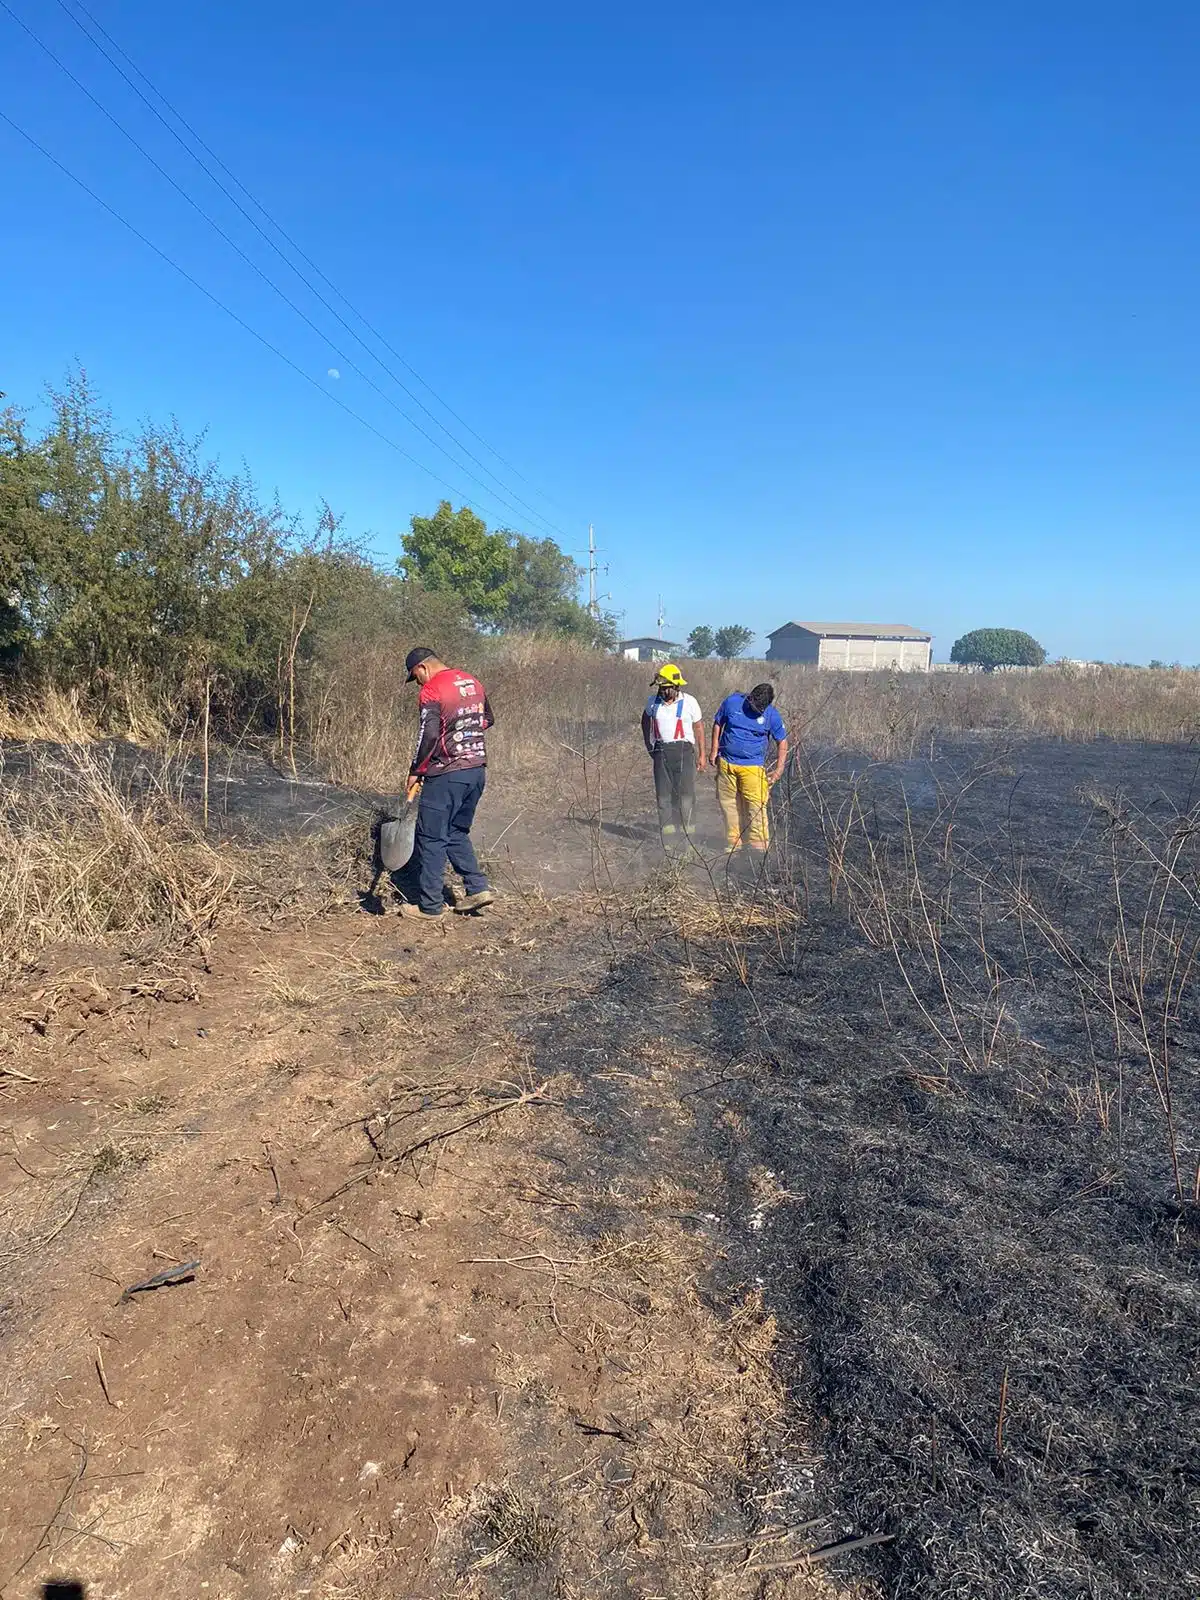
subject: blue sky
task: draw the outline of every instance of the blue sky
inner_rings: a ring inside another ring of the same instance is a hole
[[[86,1],[90,10],[289,232],[518,478],[402,372],[450,429],[580,551],[593,521],[628,633],[651,631],[660,592],[676,639],[696,622],[744,622],[760,636],[789,617],[905,620],[932,630],[939,658],[968,627],[1025,626],[1055,655],[1200,661],[1200,298],[1199,294],[1200,10],[1192,0],[1011,0],[1003,6],[868,0],[567,6],[532,0],[433,8],[386,1]],[[263,487],[307,514],[323,495],[390,560],[409,517],[449,493],[273,357],[0,123],[6,241],[0,255],[0,389],[23,404],[79,361],[122,422],[174,414],[232,469],[246,462]],[[204,223],[0,9],[0,106],[307,374],[476,502],[492,524],[545,526],[482,492],[351,371],[337,346],[464,461],[288,273],[85,40],[58,0],[5,0],[329,336],[316,334]]]

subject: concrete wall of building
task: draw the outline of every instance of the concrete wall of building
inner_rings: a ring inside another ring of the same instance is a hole
[[[925,641],[858,638],[826,638],[820,640],[819,666],[825,670],[860,671],[894,670],[909,671],[925,671],[929,669],[931,645]]]
[[[798,630],[793,633],[779,633],[770,642],[766,657],[767,661],[779,661],[815,665],[819,663],[819,639],[815,636]]]
[[[929,671],[931,658],[931,643],[923,641],[862,638],[822,638],[799,630],[795,632],[781,632],[771,639],[766,660],[814,665],[825,670],[873,671],[880,670]]]

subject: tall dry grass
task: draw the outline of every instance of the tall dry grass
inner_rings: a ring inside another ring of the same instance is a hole
[[[1066,666],[1019,674],[824,673],[785,663],[684,661],[690,688],[709,717],[726,694],[766,678],[773,682],[794,743],[852,751],[880,759],[908,758],[928,749],[932,740],[979,733],[1037,735],[1076,740],[1190,741],[1200,736],[1200,672],[1110,667],[1084,671]],[[636,732],[654,668],[578,647],[517,636],[475,636],[456,660],[486,682],[498,720],[490,741],[496,766],[541,777],[560,755],[591,756]],[[336,782],[384,793],[396,789],[408,768],[416,729],[417,690],[404,684],[404,657],[413,640],[400,637],[322,657],[299,682],[298,738],[318,767]],[[115,729],[99,729],[80,695],[51,692],[0,703],[0,739],[40,739],[84,745]],[[120,695],[123,737],[152,746],[174,739],[178,749],[197,750],[202,730],[193,712],[155,700],[133,682]],[[214,736],[243,743],[246,730],[214,729]],[[278,742],[262,734],[263,750],[279,759]]]
[[[116,938],[137,943],[152,935],[156,949],[178,948],[204,938],[218,923],[244,918],[265,921],[282,909],[315,911],[346,898],[365,843],[365,829],[272,844],[217,842],[205,833],[196,807],[183,804],[178,757],[140,764],[135,774],[119,766],[111,747],[84,743],[14,751],[0,778],[0,986],[50,946],[103,945]]]
[[[845,749],[885,760],[916,756],[938,738],[980,733],[1007,733],[1089,740],[1102,736],[1129,740],[1175,742],[1200,736],[1200,672],[1107,668],[1086,672],[1062,667],[1024,675],[980,674],[821,673],[786,663],[685,661],[689,685],[708,717],[727,693],[766,678],[773,682],[794,742]],[[491,741],[493,763],[500,769],[540,776],[564,754],[597,759],[606,747],[635,734],[653,673],[651,666],[535,641],[479,639],[463,664],[484,678],[498,719]],[[416,691],[404,686],[403,657],[409,641],[397,642],[324,665],[309,694],[309,736],[316,761],[339,782],[386,791],[395,787],[407,769],[415,730]]]
[[[97,750],[95,729],[78,699],[62,695],[0,708],[0,740],[54,740],[56,750],[20,757],[38,768],[33,785],[0,770],[0,965],[10,967],[52,943],[85,942],[153,928],[184,938],[247,905],[271,903],[264,854],[214,845],[180,797],[179,763],[202,760],[194,725],[166,741],[172,712],[130,695],[130,734],[150,740],[157,732],[167,751],[157,783],[134,795]],[[918,754],[938,738],[977,733],[1039,734],[1072,739],[1190,740],[1200,732],[1200,673],[1110,668],[1087,674],[1060,669],[1019,676],[821,674],[794,666],[708,661],[685,663],[691,686],[708,716],[727,692],[770,675],[797,748],[835,747],[889,760]],[[492,767],[508,782],[524,780],[543,794],[611,797],[624,782],[646,788],[638,756],[638,723],[653,672],[645,665],[531,640],[478,638],[463,661],[486,681],[498,720],[490,741]],[[338,783],[382,793],[396,793],[409,766],[415,733],[417,692],[403,683],[407,638],[320,663],[303,685],[304,735],[315,765]],[[292,894],[305,896],[304,874],[286,870]]]
[[[83,744],[55,755],[38,753],[22,763],[18,774],[7,773],[0,801],[0,902],[6,911],[0,922],[0,968],[16,966],[49,945],[64,942],[101,942],[110,935],[158,928],[172,934],[199,932],[212,926],[233,891],[236,874],[226,855],[208,842],[163,786],[137,797],[130,794],[98,747]]]

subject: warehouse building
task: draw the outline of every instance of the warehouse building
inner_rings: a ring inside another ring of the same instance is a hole
[[[867,671],[893,669],[909,671],[928,671],[930,667],[932,635],[903,624],[795,621],[785,624],[768,635],[767,660],[812,665],[825,670]]]

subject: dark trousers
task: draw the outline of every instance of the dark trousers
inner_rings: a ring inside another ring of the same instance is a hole
[[[478,893],[488,887],[486,878],[481,871],[469,835],[476,808],[485,786],[486,768],[480,767],[427,777],[421,789],[415,840],[419,904],[422,911],[434,913],[444,910],[444,879],[447,860],[461,878],[468,894]]]
[[[694,832],[696,748],[690,741],[681,740],[656,744],[654,751],[653,765],[659,825],[665,847],[684,842]]]

